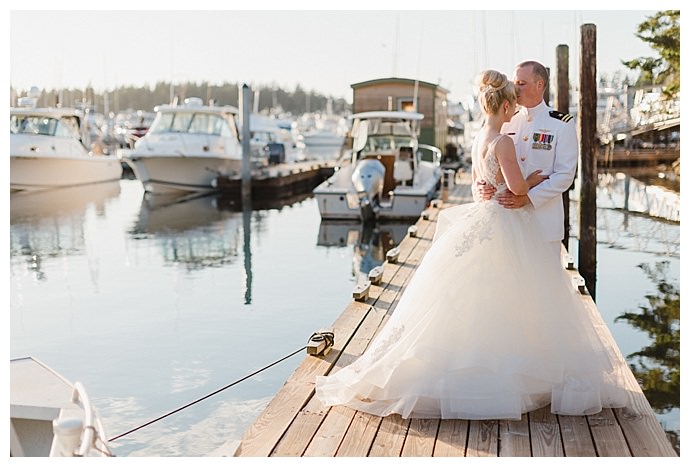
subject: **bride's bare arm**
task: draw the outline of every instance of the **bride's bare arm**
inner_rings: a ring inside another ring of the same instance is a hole
[[[509,190],[516,195],[525,195],[531,187],[530,183],[524,178],[517,161],[515,150],[512,140],[507,137],[502,137],[496,144],[494,151],[498,160],[504,179]]]

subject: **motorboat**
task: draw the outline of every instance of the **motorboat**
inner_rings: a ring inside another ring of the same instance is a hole
[[[297,126],[302,140],[305,146],[305,150],[308,158],[318,159],[335,160],[340,156],[346,141],[347,130],[347,118],[331,114],[313,113],[305,113],[297,120]]]
[[[44,363],[32,357],[10,359],[10,457],[113,457],[103,425],[82,382],[72,383]]]
[[[253,165],[260,167],[282,163],[298,162],[305,160],[305,144],[300,140],[298,132],[290,121],[253,113],[250,117],[250,149]]]
[[[18,106],[10,108],[10,192],[31,191],[119,180],[122,175],[122,166],[119,156],[89,150],[86,120],[83,113],[74,108],[36,108],[37,97],[24,97],[19,99]]]
[[[195,192],[206,192],[215,191],[217,178],[223,176],[236,176],[242,173],[242,151],[237,124],[238,108],[231,106],[204,105],[200,98],[186,98],[183,104],[172,103],[155,107],[156,116],[149,129],[143,137],[136,141],[132,150],[123,154],[122,159],[131,167],[135,177],[141,181],[146,192],[152,193]]]
[[[418,143],[419,124],[424,117],[421,113],[402,111],[371,111],[351,115],[352,124],[351,133],[353,140],[352,149],[335,173],[313,190],[322,219],[358,219],[367,222],[378,219],[401,219],[418,218],[440,188],[442,175],[441,152],[437,147]]]

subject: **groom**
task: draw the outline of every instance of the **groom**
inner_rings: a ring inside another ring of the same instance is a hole
[[[564,235],[564,213],[562,195],[571,186],[576,172],[578,159],[578,146],[575,119],[570,115],[561,113],[546,105],[543,99],[544,89],[549,83],[548,72],[543,65],[535,61],[523,61],[516,66],[513,78],[517,92],[517,103],[521,106],[510,122],[503,125],[502,133],[508,135],[513,139],[519,164],[524,174],[531,173],[535,170],[542,169],[542,175],[549,175],[548,179],[533,188],[525,195],[518,196],[507,190],[497,196],[497,201],[503,206],[509,209],[520,208],[529,204],[534,207],[535,216],[556,257],[560,258],[561,245]],[[495,191],[494,187],[486,185],[484,181],[477,181],[477,188],[472,190],[476,199],[490,199]]]

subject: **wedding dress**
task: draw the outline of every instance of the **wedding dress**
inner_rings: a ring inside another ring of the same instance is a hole
[[[604,407],[624,407],[629,400],[623,384],[625,363],[617,348],[611,347],[601,333],[606,326],[599,315],[592,321],[577,292],[538,230],[531,208],[504,209],[494,199],[445,209],[440,213],[433,242],[389,319],[358,360],[331,375],[316,378],[316,395],[324,405],[343,405],[379,416],[397,413],[406,418],[484,419],[520,419],[522,414],[550,404],[552,413],[568,415],[586,415],[599,412]],[[482,160],[473,152],[473,163],[483,178],[500,190],[507,189],[505,184],[495,183],[500,167],[493,151],[495,139]]]

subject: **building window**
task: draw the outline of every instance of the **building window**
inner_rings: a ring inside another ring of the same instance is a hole
[[[402,111],[406,111],[413,112],[418,111],[418,105],[416,107],[414,98],[410,97],[403,97],[397,99],[397,110]],[[416,103],[418,104],[418,99]]]

